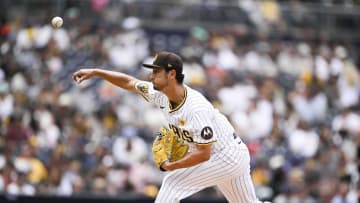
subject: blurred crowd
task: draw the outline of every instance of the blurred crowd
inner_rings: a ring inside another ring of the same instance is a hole
[[[322,39],[298,39],[275,37],[264,34],[253,35],[245,31],[243,27],[234,26],[215,31],[201,27],[192,27],[186,34],[170,35],[160,32],[150,35],[137,17],[129,17],[116,24],[107,21],[94,24],[80,18],[74,10],[68,10],[64,28],[54,29],[47,23],[31,19],[19,18],[9,19],[0,25],[0,192],[13,195],[50,195],[71,196],[82,195],[133,196],[155,197],[165,173],[159,171],[153,164],[151,150],[153,135],[160,126],[166,123],[161,113],[140,96],[127,92],[99,79],[93,79],[77,85],[71,81],[71,74],[78,69],[95,67],[124,72],[145,80],[149,77],[149,72],[141,67],[141,63],[151,60],[154,52],[171,48],[184,58],[185,83],[200,91],[222,112],[226,115],[249,148],[251,155],[252,175],[258,196],[264,200],[271,200],[275,203],[319,202],[338,203],[358,203],[360,192],[359,178],[360,134],[360,89],[359,48],[351,40],[339,42]],[[209,197],[222,198],[217,189],[212,188],[197,194],[193,198]],[[111,11],[105,16],[111,19]]]

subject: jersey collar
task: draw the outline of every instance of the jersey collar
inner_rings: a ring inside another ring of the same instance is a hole
[[[169,100],[168,99],[169,107],[169,113],[172,113],[176,111],[181,108],[184,104],[187,98],[187,88],[184,84],[184,97],[180,104],[175,108],[173,109],[171,104]]]

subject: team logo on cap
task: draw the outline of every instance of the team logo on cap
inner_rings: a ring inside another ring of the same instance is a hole
[[[153,62],[154,64],[157,59],[158,55],[156,54],[154,58]]]
[[[211,127],[207,126],[203,128],[201,132],[201,137],[206,140],[211,139],[213,136],[213,129],[212,131]]]
[[[173,65],[172,64],[168,64],[168,67],[173,67]]]

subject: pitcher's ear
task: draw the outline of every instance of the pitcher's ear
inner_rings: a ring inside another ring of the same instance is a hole
[[[176,77],[176,71],[175,70],[171,70],[168,72],[171,77],[175,79]]]

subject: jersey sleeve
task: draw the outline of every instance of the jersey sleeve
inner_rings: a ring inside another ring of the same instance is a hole
[[[163,97],[164,95],[160,92],[154,89],[153,84],[150,82],[140,80],[135,83],[135,88],[139,94],[143,96],[145,99],[147,101],[156,105],[160,105],[163,99]]]
[[[197,129],[192,132],[193,142],[197,144],[210,144],[216,142],[217,138],[216,134],[215,134],[213,125],[212,124],[212,115],[210,112],[206,111],[200,111],[195,113],[194,113],[192,117],[191,122],[193,129]]]

